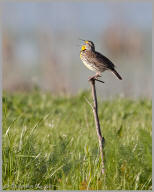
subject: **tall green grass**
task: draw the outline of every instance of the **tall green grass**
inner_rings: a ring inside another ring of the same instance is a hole
[[[73,97],[61,96],[57,97],[47,93],[42,93],[38,91],[30,93],[16,93],[11,95],[6,93],[3,96],[3,133],[2,154],[3,162],[2,169],[3,189],[18,190],[29,189],[36,189],[83,190],[118,190],[122,189],[137,190],[145,190],[152,189],[152,138],[151,134],[152,128],[152,104],[151,100],[145,99],[132,100],[123,98],[118,98],[111,100],[99,102],[99,115],[102,132],[105,139],[105,175],[101,175],[101,160],[99,154],[98,141],[92,112],[90,107],[85,100],[85,96],[91,101],[91,95],[87,92],[83,92]]]

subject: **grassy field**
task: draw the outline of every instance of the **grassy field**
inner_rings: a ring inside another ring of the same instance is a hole
[[[98,141],[92,112],[90,107],[85,100],[86,96],[91,102],[91,96],[89,92],[83,92],[73,97],[61,96],[57,97],[47,93],[42,93],[38,91],[30,93],[16,93],[11,95],[6,93],[3,94],[3,148],[2,153],[3,163],[2,167],[3,189],[30,189],[34,189],[85,190],[118,190],[122,189],[137,190],[145,190],[152,189],[152,138],[151,134],[152,130],[152,101],[147,99],[132,100],[123,98],[118,98],[101,102],[99,100],[99,114],[102,132],[106,140],[105,147],[105,175],[101,175],[101,163],[99,154]]]

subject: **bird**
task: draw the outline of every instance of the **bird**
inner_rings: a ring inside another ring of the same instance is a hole
[[[115,66],[112,61],[111,61],[106,57],[102,54],[96,51],[95,50],[95,46],[93,42],[88,40],[85,40],[79,39],[85,42],[84,43],[81,48],[80,54],[80,58],[85,66],[89,69],[96,72],[97,73],[93,76],[88,78],[90,79],[88,80],[95,79],[97,80],[98,77],[101,77],[102,72],[107,71],[105,70],[110,70],[118,79],[122,80],[122,78],[119,74],[115,69]]]

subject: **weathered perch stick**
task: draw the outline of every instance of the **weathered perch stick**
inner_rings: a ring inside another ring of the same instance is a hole
[[[92,94],[94,106],[91,105],[93,111],[95,122],[97,134],[99,142],[99,146],[101,158],[102,164],[102,174],[104,174],[104,155],[103,151],[104,145],[105,140],[103,136],[102,138],[102,134],[101,132],[99,119],[98,114],[98,110],[97,97],[96,93],[95,80],[98,80],[94,78],[90,79],[89,81],[91,85],[92,90]]]

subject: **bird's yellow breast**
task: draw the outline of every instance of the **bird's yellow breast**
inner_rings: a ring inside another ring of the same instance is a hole
[[[80,53],[80,58],[82,61],[82,50]]]

